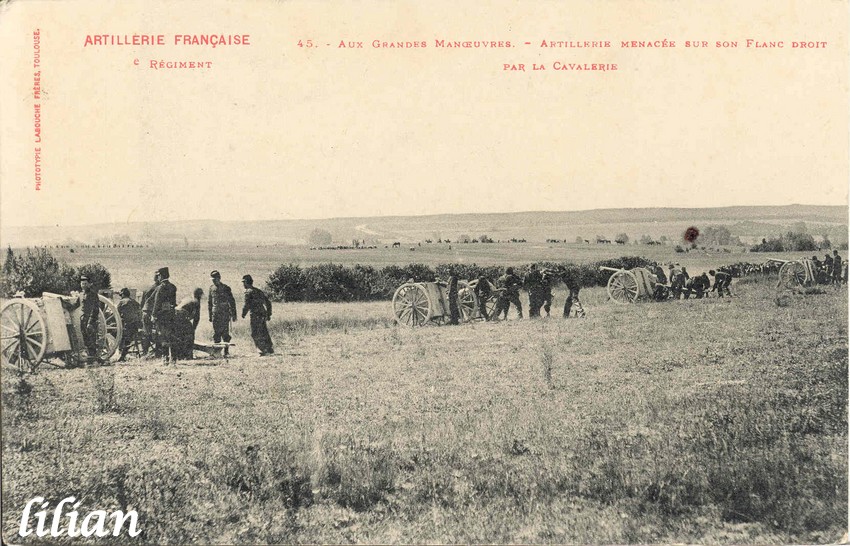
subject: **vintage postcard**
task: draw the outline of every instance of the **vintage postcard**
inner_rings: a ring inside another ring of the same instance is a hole
[[[2,536],[4,543],[239,544],[312,543],[826,544],[848,541],[848,181],[850,177],[850,14],[847,1],[487,0],[468,1],[320,0],[186,1],[0,0],[0,322],[2,326]]]

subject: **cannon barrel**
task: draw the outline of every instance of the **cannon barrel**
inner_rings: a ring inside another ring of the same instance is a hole
[[[621,271],[621,269],[609,267],[607,266],[600,266],[600,271],[609,271],[614,272]]]
[[[777,262],[782,264],[787,263],[792,260],[786,260],[775,258],[768,258],[767,261],[770,262]]]

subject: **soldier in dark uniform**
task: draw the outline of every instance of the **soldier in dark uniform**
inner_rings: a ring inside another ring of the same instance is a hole
[[[684,274],[683,269],[678,267],[671,263],[669,266],[669,277],[671,285],[671,292],[673,296],[673,299],[679,299],[685,287],[687,279]]]
[[[83,341],[87,354],[87,360],[92,361],[103,362],[98,353],[98,332],[100,307],[97,292],[87,276],[81,276],[80,280],[81,292],[80,298],[81,314],[80,322]]]
[[[153,285],[143,292],[141,300],[142,318],[142,326],[144,333],[142,340],[142,348],[143,354],[147,354],[152,346],[154,347],[154,352],[156,356],[161,356],[161,353],[154,337],[152,316],[153,304],[153,297],[160,280],[158,271],[154,275],[154,281]]]
[[[833,250],[833,262],[832,279],[832,283],[840,285],[841,284],[843,268],[842,259],[837,250]]]
[[[580,280],[575,272],[571,272],[567,271],[562,275],[562,279],[566,286],[569,292],[568,296],[565,302],[563,313],[563,318],[570,318],[570,314],[574,305],[576,308],[576,317],[586,318],[586,314],[579,299],[581,284]]]
[[[121,298],[117,305],[117,309],[123,326],[121,354],[118,361],[122,362],[126,360],[126,356],[131,346],[136,339],[139,331],[142,327],[143,320],[141,306],[131,296],[129,289],[123,288],[119,293]]]
[[[547,317],[550,316],[551,309],[553,302],[553,286],[555,283],[557,278],[556,271],[549,269],[544,269],[542,273],[541,298],[542,305]]]
[[[695,294],[697,299],[702,299],[706,291],[710,288],[711,284],[707,274],[703,272],[701,275],[688,279],[685,285],[684,296],[687,300],[691,294]]]
[[[474,291],[478,299],[479,307],[479,312],[486,322],[490,320],[487,312],[486,305],[487,300],[491,297],[492,289],[489,279],[485,275],[481,275],[478,280],[476,285]]]
[[[266,322],[272,317],[272,307],[271,303],[263,291],[253,287],[253,280],[251,275],[244,275],[242,281],[245,289],[244,302],[242,313],[243,320],[250,311],[251,334],[256,346],[260,352],[260,357],[274,353],[273,345],[268,330]]]
[[[823,264],[825,274],[828,284],[831,278],[834,264],[833,258],[827,253],[824,260]]]
[[[165,267],[158,271],[160,282],[153,296],[152,320],[157,333],[157,338],[164,361],[167,364],[170,358],[173,362],[175,358],[171,352],[172,344],[174,340],[174,322],[176,303],[176,287],[169,281],[169,269]]]
[[[531,264],[528,272],[525,277],[523,284],[527,291],[529,296],[529,318],[540,318],[540,309],[542,305],[542,277],[538,269],[536,264]]]
[[[193,349],[194,345],[195,331],[200,321],[200,317],[201,299],[204,291],[200,288],[196,288],[193,292],[193,296],[182,301],[177,307],[175,311],[174,328],[174,338],[172,350],[175,359],[188,360],[193,359]]]
[[[209,319],[213,326],[214,335],[213,342],[218,343],[222,342],[229,343],[231,340],[230,329],[230,321],[236,322],[237,314],[235,299],[229,286],[221,282],[219,272],[215,270],[211,272],[212,284],[209,289],[208,304]],[[223,350],[226,356],[228,353],[228,346]]]
[[[459,294],[458,293],[458,279],[456,274],[454,268],[449,268],[449,275],[446,287],[447,287],[447,294],[450,316],[449,324],[454,325],[458,325],[460,316],[458,301]]]
[[[520,319],[523,319],[522,306],[519,297],[519,289],[521,285],[519,278],[515,275],[513,267],[508,267],[504,275],[501,276],[498,281],[499,286],[502,290],[497,306],[496,317],[498,318],[502,312],[506,321],[511,303],[515,305]]]
[[[724,292],[731,297],[731,292],[729,288],[731,281],[731,275],[723,271],[718,271],[710,270],[708,274],[714,277],[714,283],[711,289],[712,292],[717,291],[718,293],[718,297],[724,297]]]

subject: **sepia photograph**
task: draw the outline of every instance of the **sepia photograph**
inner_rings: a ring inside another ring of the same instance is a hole
[[[3,544],[840,544],[848,541],[848,218],[850,214],[850,5],[847,1],[473,0],[467,2],[396,0],[0,0],[0,457],[0,532]]]

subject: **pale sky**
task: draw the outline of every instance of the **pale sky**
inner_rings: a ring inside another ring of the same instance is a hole
[[[6,5],[0,20],[0,51],[17,53],[0,59],[0,214],[4,226],[214,218],[234,220],[639,207],[816,204],[848,204],[848,10],[846,2],[826,1],[493,2],[329,2],[95,2],[18,2]],[[164,34],[166,46],[84,46],[87,34]],[[174,34],[249,34],[251,46],[174,46]],[[34,102],[41,102],[43,189],[34,192]],[[435,47],[436,40],[511,41],[512,48],[456,49]],[[610,49],[539,48],[542,40],[610,40]],[[617,72],[554,71],[554,63],[617,63]],[[33,99],[33,30],[40,30],[41,101]],[[149,69],[150,60],[213,62],[210,69]],[[623,49],[621,40],[676,40],[675,48]],[[371,41],[425,41],[425,49],[374,49]],[[784,48],[747,48],[746,39],[784,42]],[[791,41],[828,42],[820,49],[794,49]],[[339,41],[363,41],[363,49],[337,49]],[[709,48],[684,48],[685,40],[709,41]],[[739,41],[736,49],[715,48],[715,41]],[[298,48],[298,40],[313,39],[315,49]],[[522,62],[526,72],[502,70]],[[533,72],[532,62],[547,67]]]

